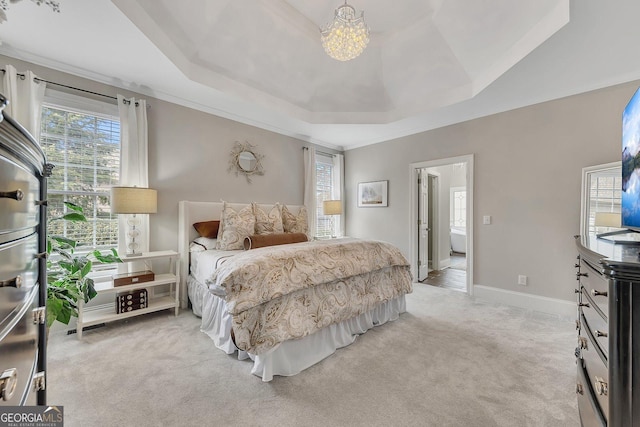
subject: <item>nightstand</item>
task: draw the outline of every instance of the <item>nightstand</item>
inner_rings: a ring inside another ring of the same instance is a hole
[[[113,280],[95,283],[95,288],[98,295],[111,294],[115,302],[116,294],[144,288],[148,293],[147,307],[121,313],[116,312],[115,303],[111,303],[93,306],[85,306],[81,299],[78,303],[77,336],[82,339],[83,328],[99,324],[123,319],[148,313],[168,309],[174,309],[176,317],[179,313],[179,285],[180,281],[179,274],[179,254],[174,251],[156,251],[144,253],[140,256],[121,258],[124,263],[131,262],[144,262],[148,270],[153,270],[152,266],[155,261],[158,267],[161,261],[168,262],[168,273],[156,274],[153,281],[149,281],[122,286],[113,286]],[[159,286],[167,287],[168,284],[168,292],[164,292],[164,295],[155,295]]]

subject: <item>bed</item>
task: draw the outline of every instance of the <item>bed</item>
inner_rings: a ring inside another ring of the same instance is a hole
[[[356,239],[332,239],[324,241],[310,241],[245,250],[237,245],[219,248],[220,243],[208,242],[201,248],[193,242],[203,243],[193,224],[220,218],[223,212],[247,212],[250,204],[225,204],[221,202],[197,202],[181,201],[179,205],[179,250],[181,258],[181,303],[183,307],[190,306],[194,314],[202,318],[201,330],[211,338],[216,347],[228,354],[237,353],[238,359],[252,359],[252,373],[269,382],[276,375],[288,376],[296,374],[331,355],[337,349],[353,343],[358,336],[375,326],[397,319],[406,309],[405,294],[412,292],[412,281],[408,263],[398,249],[386,243]],[[303,206],[254,205],[253,209],[271,214],[281,208],[302,218]],[[225,227],[223,234],[229,237],[229,229]]]

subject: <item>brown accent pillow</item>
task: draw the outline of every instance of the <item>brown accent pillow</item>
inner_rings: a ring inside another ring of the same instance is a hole
[[[260,235],[253,235],[249,236],[244,239],[244,249],[246,250],[269,246],[270,246],[304,242],[309,241],[305,233],[278,233],[274,234]]]
[[[220,222],[219,220],[208,221],[195,223],[194,222],[193,226],[201,237],[213,238],[217,238]]]

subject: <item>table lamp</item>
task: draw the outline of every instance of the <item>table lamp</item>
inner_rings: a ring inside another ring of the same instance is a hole
[[[127,234],[130,240],[127,246],[130,252],[126,253],[128,257],[135,256],[140,256],[142,252],[137,252],[138,244],[135,239],[141,234],[138,227],[141,221],[135,216],[138,214],[148,214],[157,212],[157,191],[152,189],[137,187],[111,187],[111,209],[113,214],[129,214],[132,216],[127,219],[129,229]]]
[[[335,229],[334,218],[335,215],[342,215],[342,207],[341,200],[324,200],[323,203],[323,214],[326,215],[331,216],[331,220],[332,238],[336,238],[336,233]]]

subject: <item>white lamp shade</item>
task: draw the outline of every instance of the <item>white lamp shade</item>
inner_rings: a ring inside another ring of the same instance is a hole
[[[621,216],[619,213],[601,212],[596,212],[595,214],[594,225],[598,227],[614,227],[621,228]]]
[[[323,201],[323,214],[326,215],[340,215],[342,212],[342,207],[341,200],[327,200]]]
[[[148,214],[157,212],[157,191],[149,188],[131,187],[111,187],[111,211],[115,214]]]

